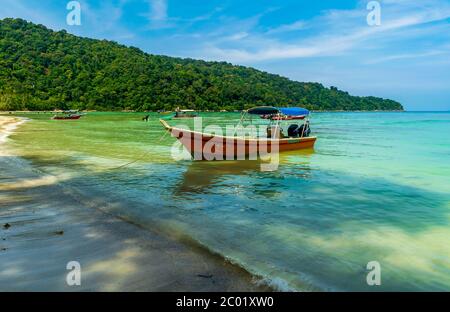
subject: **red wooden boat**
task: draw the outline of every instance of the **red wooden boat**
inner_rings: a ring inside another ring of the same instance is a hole
[[[308,127],[308,132],[304,136],[303,130],[296,136],[284,137],[280,129],[279,125],[272,125],[268,127],[268,137],[260,137],[256,138],[223,136],[194,131],[170,126],[165,120],[160,119],[161,124],[170,132],[172,136],[178,139],[190,153],[195,160],[235,160],[252,159],[274,153],[295,150],[313,148],[317,138],[313,136],[309,136],[309,125],[305,122]],[[258,110],[250,110],[245,113],[254,114],[258,114]]]
[[[81,118],[81,115],[70,115],[68,116],[55,116],[51,118],[54,120],[76,120]]]
[[[51,118],[54,120],[76,120],[81,118],[82,114],[81,114],[76,110],[70,110],[66,111],[63,111],[61,115],[56,114],[56,115]]]

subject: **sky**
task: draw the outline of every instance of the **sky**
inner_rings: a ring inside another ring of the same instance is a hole
[[[379,0],[380,24],[368,23],[368,14],[374,15],[373,5],[370,0],[323,0],[319,1],[299,0],[80,0],[81,14],[81,25],[67,25],[67,15],[72,11],[67,9],[68,0],[0,0],[0,19],[7,17],[23,18],[56,30],[64,29],[73,34],[92,38],[113,40],[122,44],[138,47],[148,53],[208,60],[221,61],[248,66],[287,77],[293,80],[318,82],[328,86],[335,86],[354,95],[370,95],[397,100],[408,110],[450,110],[450,0]]]

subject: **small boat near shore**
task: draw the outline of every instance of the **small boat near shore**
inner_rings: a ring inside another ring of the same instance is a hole
[[[304,110],[305,115],[303,125],[293,124],[284,125],[287,129],[287,135],[285,135],[281,122],[286,121],[281,119],[270,119],[265,132],[265,136],[225,136],[212,134],[175,127],[170,126],[165,120],[160,119],[161,125],[183,144],[195,160],[220,160],[251,159],[258,155],[261,156],[265,154],[304,149],[313,148],[317,138],[310,135],[309,121],[307,117],[310,113]],[[245,120],[246,116],[256,115],[260,116],[264,115],[281,116],[281,110],[274,107],[256,107],[243,112],[241,119],[241,123]],[[289,112],[285,111],[284,115]]]
[[[62,112],[59,116],[58,114],[55,115],[50,119],[55,120],[77,120],[81,118],[82,114],[77,111],[71,110],[70,111],[66,111]]]
[[[288,107],[290,108],[279,108],[279,111],[271,114],[261,115],[262,120],[263,119],[276,120],[303,120],[309,115],[309,111],[303,108],[294,107],[292,108]]]
[[[52,119],[55,120],[76,120],[81,118],[81,115],[70,115],[68,116],[53,116]]]
[[[173,118],[193,118],[198,117],[199,113],[194,110],[189,109],[185,109],[183,110],[176,110],[175,114]]]

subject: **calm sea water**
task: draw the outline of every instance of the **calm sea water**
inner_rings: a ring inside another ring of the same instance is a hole
[[[33,120],[23,125],[9,143],[42,171],[61,177],[62,182],[78,190],[87,201],[108,200],[109,204],[106,209],[141,225],[197,242],[283,290],[450,290],[450,113],[317,113],[312,115],[312,129],[318,140],[314,151],[291,152],[282,154],[278,171],[262,172],[257,162],[195,162],[188,160],[174,161],[169,151],[176,140],[165,135],[155,113],[148,124],[141,121],[142,114],[120,113],[91,113],[77,121],[50,121],[48,115],[29,115]],[[368,261],[379,261],[382,272],[382,286],[371,286],[366,283]],[[205,124],[232,124],[238,122],[239,114],[203,114]]]

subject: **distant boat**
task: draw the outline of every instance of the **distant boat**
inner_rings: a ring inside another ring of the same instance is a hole
[[[196,110],[184,109],[186,110],[177,110],[174,117],[172,118],[191,118],[198,117],[198,112],[194,111]]]
[[[183,129],[170,126],[165,120],[160,119],[161,124],[176,138],[182,143],[195,159],[205,159],[209,160],[218,159],[237,159],[246,158],[253,154],[270,153],[275,150],[279,152],[312,148],[317,138],[310,135],[309,121],[307,119],[305,113],[304,122],[301,126],[294,124],[289,125],[287,137],[284,135],[280,124],[281,120],[269,120],[270,124],[267,127],[267,135],[263,137],[230,137],[210,134]],[[255,107],[244,112],[240,121],[244,120],[246,115],[281,115],[281,110],[274,107]],[[211,152],[204,148],[207,143],[208,147],[215,146]],[[305,109],[304,113],[309,112]],[[229,149],[227,154],[227,146]]]
[[[306,118],[309,114],[309,111],[303,108],[296,107],[290,108],[291,107],[287,108],[279,108],[277,113],[263,115],[259,116],[263,119],[278,120],[302,120]]]
[[[55,116],[51,118],[54,120],[76,120],[81,118],[81,115],[71,115],[69,116]]]
[[[272,116],[274,117],[270,117],[269,119],[274,120],[301,120],[305,119],[305,116]]]
[[[70,110],[68,111],[63,111],[60,116],[58,114],[52,117],[51,119],[56,120],[77,120],[81,118],[82,114],[75,110]]]

